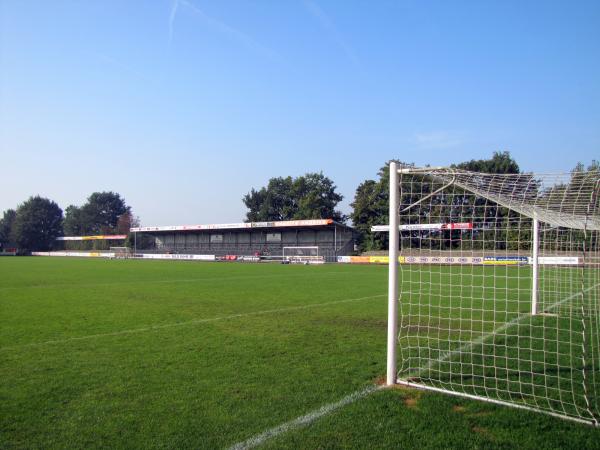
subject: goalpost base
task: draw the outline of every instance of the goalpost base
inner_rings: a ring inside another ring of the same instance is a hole
[[[409,381],[401,379],[397,379],[396,382],[399,385],[440,393],[475,400],[482,401],[499,405],[545,414],[554,417],[588,425],[598,427],[600,424],[597,420],[591,419],[587,420],[575,417],[565,415],[529,406],[524,404],[508,402],[496,399],[466,393],[458,392],[436,387]]]

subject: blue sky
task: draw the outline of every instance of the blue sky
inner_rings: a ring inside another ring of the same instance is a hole
[[[375,175],[385,161],[394,158],[418,164],[442,165],[490,156],[496,150],[509,150],[523,169],[544,172],[569,170],[579,161],[587,163],[600,157],[600,1],[576,1],[408,1],[254,0],[58,1],[0,0],[0,211],[16,205],[35,193],[51,198],[62,207],[82,203],[93,191],[112,190],[121,193],[145,225],[230,222],[244,219],[243,194],[266,183],[270,177],[321,171],[334,180],[345,199],[341,208],[347,213],[358,183]]]

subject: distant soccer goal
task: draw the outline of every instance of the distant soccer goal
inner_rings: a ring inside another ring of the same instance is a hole
[[[319,246],[289,246],[283,248],[282,258],[284,262],[288,262],[294,264],[320,264],[325,262],[323,256],[319,255]]]
[[[469,172],[447,168],[442,169],[403,167],[390,163],[388,357],[387,384],[396,383],[538,411],[598,426],[600,414],[600,175],[598,171],[576,172],[556,175],[518,174],[499,175]]]
[[[110,252],[114,253],[114,258],[119,259],[123,259],[130,258],[132,255],[131,249],[127,247],[110,247]]]

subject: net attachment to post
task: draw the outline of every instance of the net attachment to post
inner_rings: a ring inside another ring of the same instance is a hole
[[[390,167],[390,225],[390,255],[388,345],[388,384],[396,382],[424,388],[543,412],[596,425],[600,417],[600,251],[600,175],[597,170],[547,175],[529,173],[511,174],[484,174],[448,168],[427,168],[399,167],[393,162]]]

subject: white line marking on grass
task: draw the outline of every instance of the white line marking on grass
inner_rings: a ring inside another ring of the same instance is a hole
[[[0,347],[0,351],[19,349],[23,348],[53,344],[58,344],[82,340],[139,333],[175,327],[199,324],[251,316],[268,314],[307,309],[318,307],[352,302],[381,297],[384,297],[388,294],[382,294],[370,296],[338,300],[327,302],[273,309],[228,315],[229,316],[219,316],[211,318],[199,319],[181,322],[150,326],[141,328],[124,330],[113,332],[90,335],[32,343],[15,346]]]
[[[365,397],[377,390],[385,388],[385,386],[372,386],[366,389],[352,393],[338,402],[326,405],[310,413],[288,422],[268,430],[245,441],[236,444],[228,450],[247,450],[261,445],[268,440],[290,431],[307,425],[355,401]],[[530,313],[519,316],[488,333],[484,334],[477,339],[465,344],[457,349],[446,353],[437,359],[420,368],[410,376],[417,376],[426,370],[430,369],[434,364],[442,362],[454,355],[467,350],[474,346],[483,342],[493,336],[515,325],[525,319],[532,316]],[[577,297],[582,292],[578,292],[551,305],[547,310],[547,312]],[[582,291],[585,293],[599,286],[600,283]]]
[[[527,314],[519,315],[510,321],[489,332],[482,335],[478,338],[474,340],[464,344],[456,349],[445,353],[436,359],[408,374],[406,378],[418,377],[424,372],[430,369],[438,363],[444,362],[453,356],[469,350],[476,345],[480,344],[492,337],[502,332],[528,318],[533,316],[529,313]],[[567,302],[572,300],[583,293],[585,293],[600,286],[600,283],[583,290],[583,292],[576,292],[570,296],[556,302],[549,306],[545,311],[550,311]]]
[[[241,442],[235,444],[228,450],[247,450],[261,445],[268,440],[293,430],[306,426],[319,419],[332,413],[341,408],[365,397],[382,388],[379,386],[370,386],[362,390],[357,391],[347,396],[336,402],[325,405],[307,414],[275,427]]]
[[[225,282],[233,280],[247,280],[269,278],[293,278],[307,276],[313,277],[316,275],[325,275],[354,274],[349,271],[326,271],[322,272],[296,273],[262,275],[236,276],[228,277],[220,276],[200,278],[179,279],[159,280],[144,280],[122,281],[102,283],[72,284],[74,283],[17,286],[0,287],[0,291],[32,289],[61,288],[67,288],[72,289],[90,287],[108,287],[113,286],[143,284],[160,284],[206,282]]]

